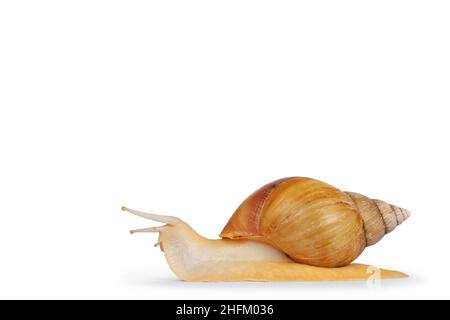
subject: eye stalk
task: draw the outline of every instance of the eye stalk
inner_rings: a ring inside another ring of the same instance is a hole
[[[154,221],[164,223],[171,225],[176,225],[182,223],[183,223],[183,221],[177,217],[172,216],[160,215],[152,214],[139,211],[127,208],[128,207],[123,206],[120,210],[128,212],[143,218]],[[155,232],[153,231],[147,231],[150,232]]]
[[[130,234],[139,233],[157,233],[162,231],[166,226],[165,224],[165,226],[153,227],[138,229],[130,230]]]

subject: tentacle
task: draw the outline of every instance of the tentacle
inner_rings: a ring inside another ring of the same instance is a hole
[[[153,227],[138,229],[130,230],[130,234],[139,233],[157,233],[163,230],[166,226],[165,224],[165,226]]]
[[[177,225],[175,224],[183,223],[183,221],[177,217],[172,216],[160,215],[152,214],[139,211],[127,208],[128,207],[121,207],[122,211],[125,211],[141,217],[150,220],[158,222],[165,223],[172,225]]]

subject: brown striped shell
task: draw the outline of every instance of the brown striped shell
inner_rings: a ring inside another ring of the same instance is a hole
[[[262,187],[247,198],[238,208],[232,216],[221,233],[221,238],[238,239],[250,239],[266,242],[283,251],[295,261],[306,264],[325,267],[337,267],[349,264],[359,256],[366,246],[372,245],[379,241],[384,235],[392,231],[411,215],[409,211],[389,204],[383,201],[371,199],[357,193],[349,192],[344,192],[326,183],[311,178],[293,177],[274,181]]]

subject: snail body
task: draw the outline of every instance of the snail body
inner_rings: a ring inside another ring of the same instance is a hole
[[[157,244],[165,254],[169,266],[180,279],[191,281],[239,281],[243,280],[266,281],[298,281],[367,279],[370,275],[368,265],[351,264],[363,251],[366,247],[375,244],[410,216],[408,211],[379,200],[374,200],[354,192],[344,192],[328,184],[312,178],[292,177],[278,180],[267,184],[250,195],[238,208],[228,221],[220,235],[222,239],[214,240],[207,239],[199,235],[186,223],[177,217],[154,215],[123,208],[125,210],[145,218],[167,224],[164,226],[135,230],[131,232],[159,232],[160,236]],[[393,278],[404,277],[403,272],[380,270],[381,278]]]

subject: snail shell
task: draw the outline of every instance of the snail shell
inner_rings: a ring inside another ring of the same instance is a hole
[[[249,239],[265,242],[285,252],[289,257],[297,262],[315,266],[328,267],[338,267],[347,265],[357,258],[365,248],[378,242],[386,234],[392,231],[411,215],[409,211],[389,204],[383,201],[371,199],[357,193],[349,192],[344,192],[328,184],[311,178],[293,177],[277,180],[266,185],[256,191],[243,202],[232,216],[221,233],[221,238],[236,239]]]

